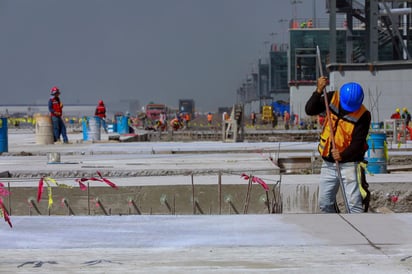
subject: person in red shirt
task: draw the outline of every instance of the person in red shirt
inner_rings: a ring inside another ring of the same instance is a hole
[[[60,91],[58,87],[54,86],[51,90],[51,96],[49,99],[48,104],[48,108],[51,116],[53,128],[54,142],[60,141],[60,135],[62,135],[63,141],[65,144],[69,143],[68,140],[66,129],[66,127],[62,118],[62,113],[63,105],[60,100],[59,95],[60,95]]]
[[[103,101],[101,100],[99,100],[95,112],[95,116],[99,117],[101,121],[101,124],[105,132],[107,133],[107,127],[105,119],[106,117],[106,108]]]
[[[252,112],[250,116],[251,122],[252,122],[252,126],[255,126],[256,120],[256,113],[254,112]]]
[[[390,118],[393,119],[401,119],[400,109],[398,107],[395,112],[395,113],[392,114]]]
[[[289,129],[289,125],[291,116],[290,116],[289,112],[285,110],[284,113],[284,123],[285,129]]]

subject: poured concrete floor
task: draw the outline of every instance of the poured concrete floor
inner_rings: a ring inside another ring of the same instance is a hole
[[[120,216],[98,217],[13,217],[13,229],[0,224],[0,273],[212,273],[397,273],[412,273],[412,219],[410,214],[359,214],[355,215],[319,214],[283,214],[277,215],[175,216]]]
[[[408,213],[394,214],[310,214],[220,215],[155,215],[101,216],[12,216],[13,229],[4,222],[0,221],[0,273],[253,273],[412,273],[412,215]],[[33,143],[34,136],[21,134],[9,137],[9,150],[15,153],[22,151],[43,153],[53,151],[60,151],[64,162],[65,152],[80,155],[93,151],[94,161],[104,163],[104,151],[108,150],[115,154],[121,155],[137,149],[159,148],[168,144],[107,144],[82,144],[38,146]],[[30,162],[30,157],[21,156],[13,166],[8,163],[7,155],[2,155],[0,164],[15,171],[34,170],[46,164],[41,160]],[[257,144],[255,156],[274,144]],[[411,174],[404,174],[392,179],[405,181],[409,180]],[[61,165],[48,165],[46,169],[59,170]],[[203,145],[190,144],[189,146],[202,150]],[[224,149],[233,145],[216,143]],[[185,144],[173,144],[183,149]],[[391,182],[390,174],[384,180]],[[96,151],[102,153],[96,157]],[[77,136],[71,136],[72,141]]]

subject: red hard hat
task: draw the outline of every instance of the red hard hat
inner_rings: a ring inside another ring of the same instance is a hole
[[[56,86],[55,86],[51,88],[51,95],[56,95],[54,94],[60,93],[59,88]]]

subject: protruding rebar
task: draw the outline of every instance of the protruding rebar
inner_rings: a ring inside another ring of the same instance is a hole
[[[270,203],[268,191],[265,191],[265,194],[260,195],[259,199],[259,203],[263,204],[267,206],[268,211],[269,215],[271,212],[271,205]]]
[[[222,175],[221,171],[219,171],[218,178],[218,196],[219,212],[219,216],[222,212]]]
[[[203,215],[204,213],[199,204],[198,201],[195,201],[195,205],[198,211]]]
[[[170,205],[167,200],[167,196],[164,194],[162,194],[160,198],[160,202],[161,204],[166,206],[169,211],[170,214],[173,214],[173,211]]]
[[[69,203],[68,199],[64,198],[62,200],[63,204],[67,207],[68,211],[68,215],[75,215]]]
[[[280,175],[280,178],[273,187],[272,191],[273,195],[272,206],[272,213],[282,213],[283,209],[282,200],[281,189],[280,191],[282,175]]]
[[[10,195],[8,195],[8,208],[9,210],[8,215],[11,216],[12,214],[11,199]],[[10,183],[8,181],[8,192],[11,193]]]
[[[248,210],[248,206],[249,206],[252,186],[252,180],[253,176],[251,175],[249,175],[249,177],[247,191],[245,199],[244,208],[244,212],[242,213],[247,214]]]
[[[192,205],[193,213],[195,216],[196,212],[196,206],[195,195],[194,182],[193,173],[191,173],[191,177],[192,193]]]
[[[232,197],[231,195],[227,195],[226,197],[225,195],[225,202],[229,204],[231,209],[233,209],[233,210],[236,214],[240,214],[239,213],[232,201]]]
[[[90,189],[89,182],[87,182],[87,196],[88,206],[87,204],[88,210],[88,215],[90,216],[91,211],[90,206],[90,200],[91,202],[90,197]]]
[[[103,205],[101,200],[97,197],[96,196],[95,201],[102,210],[105,215],[108,216],[109,216],[109,213],[108,213]]]
[[[39,209],[36,204],[35,199],[34,197],[29,197],[28,200],[29,206],[30,204],[29,209],[29,214],[31,217],[31,209],[34,208],[36,212],[40,215],[42,215]]]
[[[128,204],[131,205],[132,205],[132,206],[135,210],[138,215],[141,215],[141,212],[135,202],[132,198],[128,198]]]

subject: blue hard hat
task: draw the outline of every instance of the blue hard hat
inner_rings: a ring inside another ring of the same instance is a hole
[[[352,112],[357,110],[361,107],[364,97],[364,93],[362,88],[358,83],[352,82],[351,82],[344,84],[340,89],[340,103],[343,109],[347,111]]]

